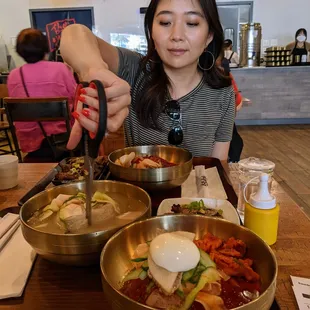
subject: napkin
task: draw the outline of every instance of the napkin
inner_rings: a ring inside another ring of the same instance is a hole
[[[4,248],[7,243],[11,238],[16,231],[19,227],[20,225],[20,221],[18,221],[11,226],[13,227],[10,227],[0,240],[0,251]]]
[[[19,217],[17,214],[7,213],[4,217],[0,219],[0,239],[2,239],[2,238],[14,224],[18,221]]]
[[[10,226],[10,227],[4,234],[0,240],[0,299],[2,299],[21,296],[27,281],[32,266],[35,259],[36,253],[25,240],[22,234],[19,220]],[[3,219],[3,217],[0,221],[0,228],[1,230]],[[14,222],[14,216],[10,215],[11,220]]]
[[[294,292],[298,305],[300,310],[306,310],[310,309],[310,279],[292,276],[291,275],[291,279],[293,284],[292,288]]]
[[[190,174],[188,178],[182,185],[182,197],[202,198],[225,199],[229,198],[227,196],[216,167],[209,168],[207,169],[203,166],[195,166],[195,168]]]

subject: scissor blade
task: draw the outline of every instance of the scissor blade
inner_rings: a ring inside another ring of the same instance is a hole
[[[90,226],[92,221],[91,220],[91,203],[92,195],[93,175],[93,166],[92,159],[88,156],[84,156],[84,159],[85,167],[88,172],[85,177],[86,185],[86,216],[88,221],[88,225]]]

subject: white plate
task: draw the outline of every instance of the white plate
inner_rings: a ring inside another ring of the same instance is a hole
[[[240,220],[238,214],[236,210],[230,202],[226,200],[213,199],[209,198],[172,198],[170,199],[166,199],[162,201],[158,209],[157,214],[158,216],[166,214],[173,214],[175,213],[171,212],[171,208],[173,204],[178,204],[182,205],[184,204],[188,204],[194,201],[198,201],[203,200],[204,203],[206,207],[214,209],[219,209],[223,210],[223,214],[222,215],[224,219],[229,221],[238,225],[240,225]]]

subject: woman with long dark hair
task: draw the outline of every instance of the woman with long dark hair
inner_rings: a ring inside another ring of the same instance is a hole
[[[147,10],[145,18],[145,29],[148,45],[146,57],[122,48],[117,48],[96,37],[85,26],[75,25],[67,27],[62,34],[61,49],[63,58],[84,80],[99,79],[104,82],[109,100],[109,109],[108,130],[116,131],[128,113],[128,88],[126,88],[123,79],[131,86],[131,96],[132,102],[125,123],[125,136],[127,145],[171,144],[186,148],[192,152],[194,156],[212,156],[223,160],[227,159],[234,121],[235,105],[234,93],[230,78],[225,76],[217,66],[216,61],[223,45],[223,32],[220,22],[215,0],[152,0]],[[98,113],[92,109],[80,110],[75,116],[77,120],[68,147],[74,147],[79,140],[82,126],[91,131],[97,131]],[[93,108],[97,109],[96,91],[90,88],[86,88],[81,91],[80,102],[86,103]]]

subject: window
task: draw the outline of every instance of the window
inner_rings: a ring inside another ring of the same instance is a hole
[[[242,24],[253,23],[253,1],[232,1],[230,2],[220,2],[217,4],[221,22],[224,32],[225,39],[230,39],[233,43],[233,48],[235,52],[239,52],[240,44],[240,32]]]
[[[147,44],[146,39],[144,35],[125,33],[111,33],[110,36],[110,43],[115,46],[126,48],[140,53],[144,55],[146,54],[147,48]]]
[[[147,41],[144,32],[144,26],[145,8],[140,8],[139,21],[139,25],[134,27],[130,26],[123,26],[124,31],[120,30],[116,31],[117,32],[110,33],[110,43],[115,46],[126,48],[137,52],[145,56],[147,52]]]

